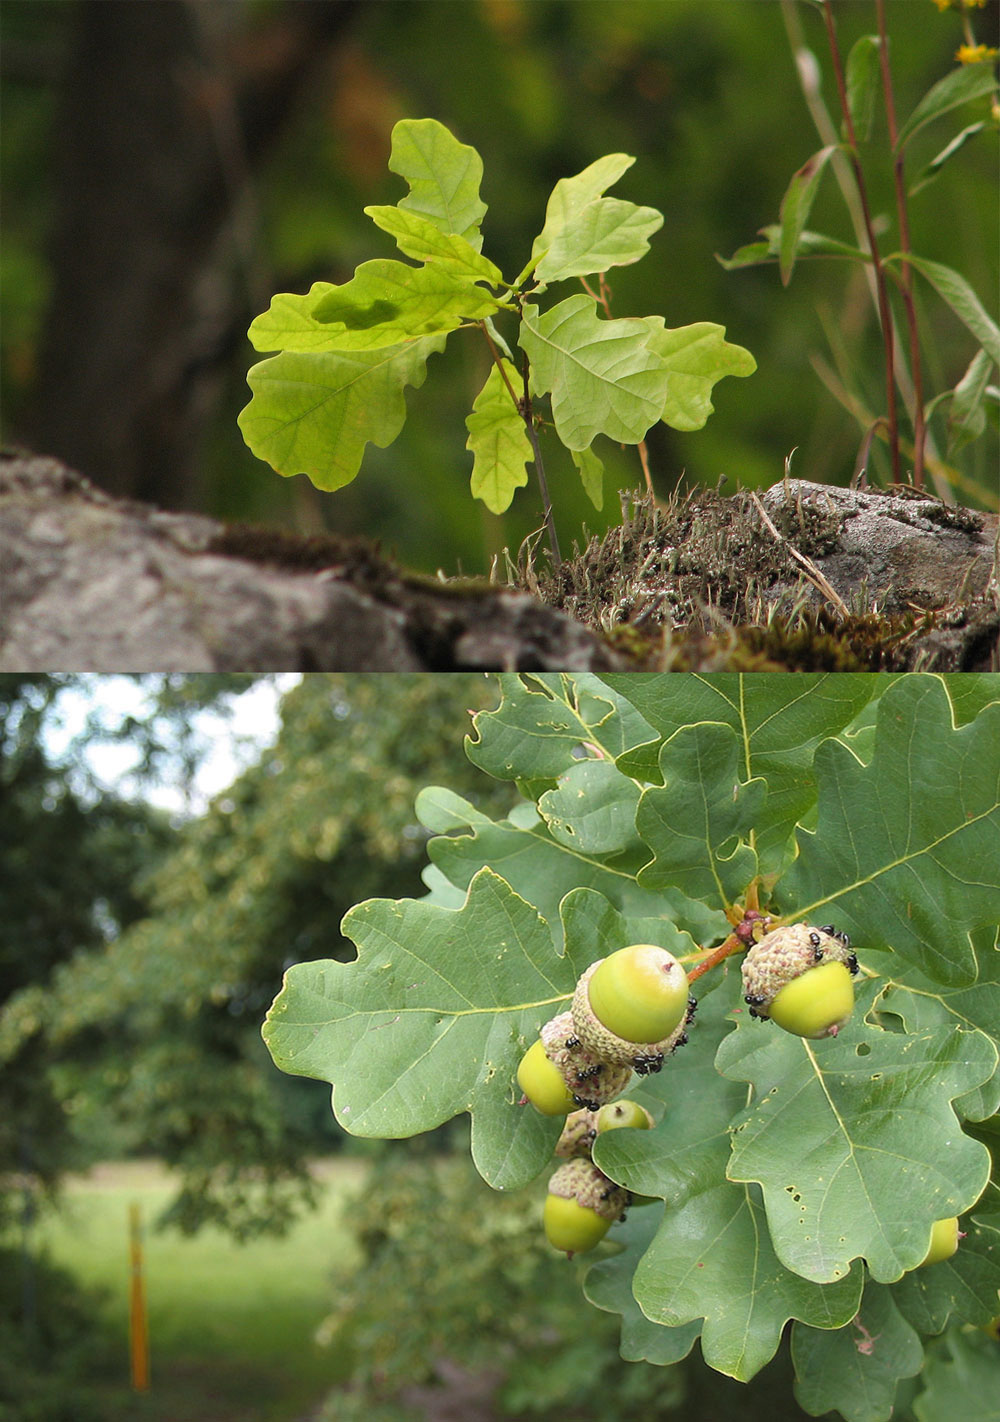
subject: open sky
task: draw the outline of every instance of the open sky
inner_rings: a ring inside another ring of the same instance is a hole
[[[143,798],[175,814],[198,815],[215,795],[229,786],[260,749],[272,742],[278,728],[280,696],[299,680],[299,674],[275,674],[233,700],[229,715],[208,711],[194,713],[193,722],[202,737],[210,741],[210,750],[201,763],[192,786],[185,785],[179,763],[167,768],[159,782],[140,781],[134,774],[138,757],[134,744],[93,739],[81,751],[90,772],[102,788],[125,798]],[[45,734],[49,752],[61,759],[84,729],[88,716],[99,710],[102,719],[114,725],[127,716],[142,717],[149,714],[151,689],[161,678],[141,675],[97,675],[84,678],[60,694],[57,718],[53,718]]]

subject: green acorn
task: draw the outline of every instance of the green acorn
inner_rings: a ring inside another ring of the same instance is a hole
[[[694,1014],[695,1000],[688,995],[686,974],[671,954],[652,945],[633,945],[590,965],[578,980],[572,1004],[572,1015],[577,1037],[598,1058],[617,1065],[627,1065],[641,1075],[660,1071],[664,1057],[688,1040],[685,1029]],[[650,1032],[648,1036],[625,1037],[619,1029]]]
[[[545,1233],[552,1246],[570,1255],[594,1248],[606,1234],[612,1222],[621,1217],[628,1203],[628,1192],[612,1182],[587,1159],[571,1159],[557,1169],[550,1181],[543,1214]]]
[[[773,930],[748,950],[741,968],[745,1001],[754,1017],[771,1019],[788,1032],[811,1039],[835,1036],[850,1017],[854,1005],[853,976],[859,967],[847,935],[836,931],[831,924],[820,929],[799,922]]]
[[[594,1110],[621,1095],[631,1081],[631,1070],[627,1065],[611,1064],[584,1043],[577,1032],[572,1014],[567,1011],[548,1021],[540,1030],[540,1037],[549,1060],[554,1063],[564,1080],[577,1106]]]

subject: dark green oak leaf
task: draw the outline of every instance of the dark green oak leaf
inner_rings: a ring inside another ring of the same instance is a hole
[[[816,1282],[844,1278],[856,1257],[864,1258],[874,1279],[889,1283],[919,1264],[927,1249],[933,1222],[968,1209],[982,1192],[990,1171],[989,1151],[962,1131],[952,1099],[992,1075],[997,1063],[996,1048],[984,1034],[944,1028],[909,1034],[884,1031],[865,1022],[863,1014],[877,990],[873,985],[862,991],[852,1019],[835,1038],[809,1042],[766,1023],[745,1018],[720,1046],[715,1065],[724,1076],[753,1084],[753,1102],[734,1118],[729,1178],[762,1186],[774,1250],[790,1269]]]
[[[898,1380],[917,1375],[924,1364],[924,1351],[919,1336],[897,1308],[890,1289],[869,1280],[858,1314],[847,1327],[828,1332],[796,1321],[792,1332],[791,1351],[796,1373],[795,1395],[799,1405],[813,1417],[836,1411],[848,1422],[887,1422],[892,1415]]]
[[[834,1284],[817,1285],[789,1271],[774,1255],[757,1189],[726,1180],[730,1121],[743,1105],[745,1088],[716,1076],[712,1065],[719,1041],[727,1030],[737,981],[732,977],[705,991],[688,1031],[690,1042],[667,1061],[659,1075],[645,1080],[643,1089],[663,1103],[657,1125],[652,1131],[615,1130],[597,1139],[593,1157],[602,1170],[635,1192],[665,1199],[667,1208],[654,1238],[637,1263],[629,1253],[600,1262],[601,1306],[611,1307],[632,1274],[631,1290],[646,1318],[674,1332],[704,1318],[701,1347],[706,1361],[716,1370],[746,1381],[773,1356],[788,1318],[800,1318],[822,1327],[840,1327],[854,1315],[861,1293],[860,1269]],[[631,1212],[637,1216],[654,1207],[641,1206]]]
[[[622,1317],[620,1353],[627,1361],[644,1361],[663,1366],[675,1363],[687,1356],[701,1331],[700,1319],[675,1327],[655,1323],[643,1314],[632,1293],[631,1284],[636,1265],[651,1243],[663,1217],[663,1206],[644,1205],[631,1208],[624,1223],[614,1224],[608,1237],[611,1242],[623,1247],[620,1253],[598,1261],[586,1272],[583,1291],[592,1304],[606,1312],[618,1314]]]
[[[978,970],[969,932],[1000,920],[1000,704],[987,704],[970,723],[956,728],[945,685],[936,676],[913,674],[894,682],[880,698],[873,757],[867,766],[834,739],[817,748],[815,763],[819,807],[814,831],[798,831],[798,856],[776,886],[778,906],[812,922],[834,919],[860,942],[875,938],[871,925],[877,925],[878,940],[913,962],[932,980],[952,987],[973,984]]]
[[[370,900],[355,907],[344,918],[343,932],[358,945],[356,962],[316,961],[292,966],[263,1026],[264,1041],[281,1070],[332,1082],[334,1114],[349,1133],[366,1136],[401,1137],[427,1131],[465,1111],[472,1115],[472,1154],[481,1173],[495,1188],[515,1188],[534,1178],[551,1154],[560,1126],[529,1108],[517,1106],[516,1065],[543,1022],[564,1009],[587,962],[553,953],[552,935],[543,917],[497,874],[485,868],[475,876],[461,909],[454,910],[413,900]]]
[[[865,674],[803,674],[791,688],[779,678],[730,673],[676,677],[671,674],[635,673],[626,675],[605,674],[602,680],[632,703],[634,709],[666,740],[682,727],[705,722],[722,722],[735,732],[742,748],[739,779],[743,784],[760,777],[767,782],[767,796],[753,829],[752,841],[762,872],[772,872],[780,866],[795,825],[816,801],[813,759],[820,740],[838,734],[860,713],[878,686],[878,678]],[[628,752],[619,763],[620,770],[637,778],[658,779],[656,759],[645,746]]]
[[[766,800],[766,785],[761,779],[740,783],[744,746],[728,725],[706,722],[679,729],[662,746],[659,763],[664,785],[644,790],[636,814],[636,828],[655,857],[639,872],[639,885],[654,889],[674,888],[715,908],[724,910],[743,897],[757,870],[757,856],[751,844],[753,827],[759,818]]]

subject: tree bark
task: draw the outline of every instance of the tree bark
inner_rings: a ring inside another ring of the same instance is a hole
[[[252,170],[289,116],[303,82],[343,36],[361,7],[361,0],[324,0],[283,6],[262,28],[249,28],[244,5],[188,3],[183,0],[80,0],[53,147],[58,156],[56,215],[52,240],[53,293],[41,344],[38,383],[18,436],[34,448],[63,458],[110,492],[184,509],[200,504],[198,440],[217,396],[226,358],[241,339],[259,294],[251,294],[254,234],[246,228]]]

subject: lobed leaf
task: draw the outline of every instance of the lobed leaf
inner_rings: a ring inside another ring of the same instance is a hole
[[[494,314],[499,307],[497,300],[467,277],[458,275],[448,268],[435,265],[413,267],[391,260],[378,259],[361,264],[348,284],[330,287],[319,295],[311,315],[330,330],[334,350],[363,350],[395,344],[420,336],[454,330],[463,323]]]
[[[707,722],[681,728],[662,745],[660,767],[664,785],[644,790],[635,817],[636,828],[653,854],[653,860],[639,872],[639,885],[653,890],[674,887],[716,909],[726,910],[742,895],[757,872],[757,857],[750,843],[752,828],[759,817],[766,797],[764,780],[739,781],[742,744],[729,726]]]
[[[888,1283],[919,1264],[927,1250],[933,1221],[967,1210],[985,1188],[990,1168],[989,1151],[962,1131],[951,1102],[971,1085],[987,1080],[997,1066],[997,1050],[982,1033],[938,1029],[912,1034],[881,1031],[863,1022],[863,1000],[836,1039],[808,1042],[765,1023],[746,1020],[721,1044],[715,1063],[722,1075],[753,1084],[753,1102],[733,1120],[732,1156],[727,1173],[731,1179],[758,1183],[763,1191],[771,1239],[778,1257],[799,1275],[820,1282],[846,1277],[854,1258],[864,1257],[873,1278]]]
[[[368,206],[363,209],[374,223],[392,236],[403,253],[422,262],[432,262],[472,281],[485,281],[495,286],[504,285],[502,272],[495,264],[485,257],[464,237],[441,229],[434,221],[415,211],[407,211],[395,206]]]
[[[916,1376],[924,1365],[924,1351],[920,1338],[897,1308],[890,1289],[869,1280],[859,1311],[848,1327],[830,1331],[817,1329],[797,1321],[792,1330],[791,1351],[796,1373],[795,1396],[800,1406],[813,1417],[836,1411],[848,1422],[887,1422],[893,1415],[898,1380]]]
[[[580,292],[540,315],[537,306],[524,305],[518,344],[529,354],[533,390],[551,393],[553,417],[560,440],[571,450],[587,449],[599,433],[623,443],[637,443],[661,416],[668,394],[669,369],[666,362],[650,348],[651,329],[642,319],[599,320],[593,299]]]
[[[460,143],[448,129],[435,119],[401,120],[392,129],[389,169],[407,180],[410,192],[396,204],[401,210],[420,214],[443,232],[455,234],[465,239],[477,252],[481,250],[482,238],[479,228],[487,209],[479,194],[483,173],[482,159],[474,147]]]
[[[535,280],[544,283],[602,272],[612,267],[631,264],[641,259],[649,250],[648,238],[663,225],[663,215],[655,209],[616,199],[601,198],[588,204],[549,233],[549,223],[532,248],[533,259],[540,250],[542,254],[534,270]],[[544,245],[548,233],[548,247]]]
[[[357,962],[308,962],[291,967],[262,1031],[273,1058],[283,1070],[332,1082],[334,1111],[345,1131],[362,1136],[409,1136],[431,1129],[465,1110],[473,1116],[473,1155],[482,1174],[498,1189],[527,1184],[550,1157],[559,1127],[533,1110],[517,1107],[516,1066],[542,1023],[563,1008],[585,963],[555,954],[546,921],[495,873],[485,868],[473,879],[462,907],[456,911],[416,901],[369,900],[349,911],[342,929],[358,946]]]
[[[726,376],[746,377],[756,371],[756,362],[750,353],[742,347],[725,341],[725,328],[707,321],[682,328],[664,329],[662,318],[645,318],[653,330],[649,348],[663,358],[670,373],[665,404],[660,417],[665,423],[678,430],[691,431],[702,428],[713,411],[711,392],[715,383]]]
[[[385,448],[397,437],[407,414],[403,390],[408,384],[418,389],[425,379],[427,356],[443,348],[445,337],[432,336],[372,351],[313,353],[287,351],[254,365],[247,375],[253,398],[237,418],[243,437],[253,452],[286,477],[304,472],[319,489],[333,490],[344,486],[356,477],[368,441]]]
[[[716,1076],[712,1056],[725,1029],[734,994],[733,980],[704,994],[689,1033],[690,1043],[669,1060],[648,1088],[664,1102],[663,1118],[653,1131],[612,1131],[595,1142],[595,1160],[603,1171],[636,1192],[665,1198],[667,1207],[654,1239],[636,1264],[621,1255],[598,1266],[606,1287],[634,1268],[632,1291],[645,1316],[672,1331],[703,1317],[701,1350],[709,1366],[745,1382],[775,1354],[787,1319],[800,1318],[821,1327],[840,1327],[856,1312],[862,1287],[860,1269],[833,1284],[817,1285],[787,1270],[772,1250],[757,1190],[725,1179],[730,1119],[742,1104],[741,1088]]]
[[[938,983],[954,987],[971,984],[978,970],[968,933],[1000,921],[1000,791],[1000,704],[987,704],[969,724],[956,727],[945,685],[935,676],[916,674],[896,680],[879,699],[874,752],[869,765],[862,765],[846,746],[831,739],[819,746],[814,757],[819,810],[814,831],[797,830],[798,856],[775,888],[776,901],[783,910],[813,921],[834,917],[861,943],[886,944]]]
[[[676,678],[664,673],[605,674],[603,683],[628,699],[638,715],[666,741],[683,727],[714,721],[731,727],[743,749],[737,777],[742,785],[759,778],[767,782],[767,795],[753,827],[751,840],[764,873],[778,868],[795,824],[816,801],[813,761],[819,741],[842,731],[867,705],[879,681],[869,674],[805,674],[797,679],[793,694],[780,679],[732,673]],[[654,781],[660,777],[657,746],[645,745],[623,753],[618,766],[627,774]]]
[[[600,1260],[586,1272],[583,1291],[591,1303],[604,1311],[622,1315],[620,1354],[628,1361],[645,1361],[663,1366],[678,1362],[687,1356],[701,1332],[700,1318],[675,1327],[655,1323],[644,1315],[634,1297],[631,1286],[636,1265],[649,1246],[663,1218],[663,1206],[645,1205],[631,1210],[624,1224],[614,1229],[614,1243],[623,1247],[621,1253],[610,1259]]]
[[[498,366],[494,363],[465,423],[469,433],[466,446],[474,455],[471,488],[473,496],[481,499],[491,512],[499,515],[509,507],[516,489],[527,483],[526,463],[534,457],[523,419],[511,398]],[[511,384],[518,378],[513,365],[501,358]]]

